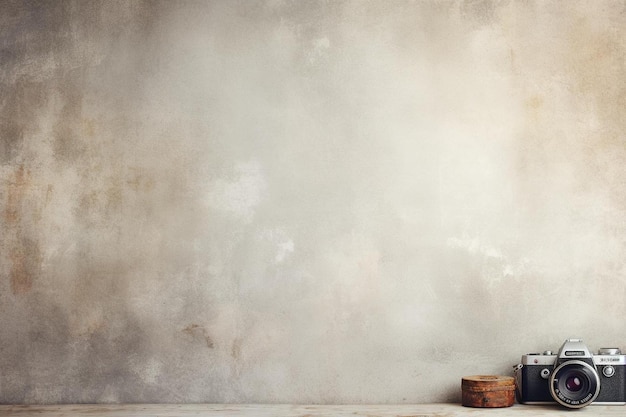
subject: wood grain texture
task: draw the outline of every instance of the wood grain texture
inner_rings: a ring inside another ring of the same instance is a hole
[[[166,417],[174,416],[181,417],[191,416],[202,417],[344,417],[352,416],[383,417],[455,417],[468,416],[477,417],[481,416],[500,417],[514,416],[519,417],[571,417],[572,411],[555,406],[542,406],[516,405],[507,408],[493,409],[468,408],[457,404],[384,405],[250,405],[216,404],[159,405],[147,404],[135,404],[131,405],[76,405],[32,406],[4,405],[0,406],[0,416],[30,416],[35,415],[45,417]],[[600,417],[607,416],[623,416],[626,411],[623,406],[590,406],[576,411],[577,416],[583,415]]]

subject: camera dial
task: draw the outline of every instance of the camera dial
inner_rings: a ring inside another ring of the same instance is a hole
[[[619,348],[600,348],[598,352],[599,355],[620,355],[621,353]]]

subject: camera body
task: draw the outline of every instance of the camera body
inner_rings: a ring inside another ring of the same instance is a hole
[[[581,339],[568,339],[564,343],[557,354],[547,351],[541,354],[535,353],[523,355],[520,363],[514,367],[516,386],[516,393],[519,403],[530,404],[558,403],[569,408],[581,408],[589,404],[614,405],[626,405],[626,355],[622,355],[618,348],[601,348],[597,355],[592,355]]]

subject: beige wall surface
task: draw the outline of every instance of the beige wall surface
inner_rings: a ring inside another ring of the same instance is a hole
[[[583,337],[593,350],[603,346],[626,347],[626,7],[625,1],[81,1],[1,1],[0,10],[0,403],[120,402],[233,402],[384,403],[460,401],[460,377],[475,374],[508,374],[523,353],[558,348],[566,337]]]

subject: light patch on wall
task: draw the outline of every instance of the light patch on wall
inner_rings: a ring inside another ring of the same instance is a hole
[[[151,358],[146,361],[139,360],[136,362],[131,363],[131,367],[134,373],[138,375],[142,380],[145,383],[152,385],[157,384],[159,377],[162,373],[163,363],[155,358]]]
[[[502,250],[497,248],[490,244],[483,241],[478,237],[463,236],[461,237],[452,237],[447,239],[447,246],[451,248],[461,249],[478,258],[481,265],[481,276],[483,281],[490,288],[501,283],[504,280],[508,278],[518,278],[528,273],[532,266],[529,258],[523,257],[513,263],[508,257],[503,254]]]
[[[508,264],[504,266],[503,273],[504,277],[511,276],[515,277],[520,276],[528,272],[530,267],[530,259],[526,258],[521,258],[517,264]]]
[[[248,223],[252,220],[256,207],[261,201],[266,188],[266,182],[262,175],[260,164],[255,161],[237,163],[234,167],[234,172],[233,179],[227,178],[221,178],[214,181],[210,184],[206,199],[206,204],[211,208],[229,213]]]
[[[268,230],[262,233],[262,238],[271,242],[275,245],[275,251],[274,262],[277,264],[284,262],[289,255],[294,252],[295,246],[294,241],[281,229],[274,229],[272,230]]]
[[[282,263],[288,254],[293,252],[294,250],[294,244],[292,240],[288,240],[286,241],[278,244],[278,250],[275,259],[276,263]]]
[[[330,40],[326,37],[322,37],[316,39],[312,41],[312,47],[308,54],[308,60],[309,64],[313,64],[320,60],[327,52],[330,47]]]
[[[454,248],[461,248],[466,249],[469,253],[474,254],[480,254],[486,257],[493,258],[502,258],[503,256],[500,250],[483,242],[477,237],[472,238],[468,236],[462,237],[452,237],[447,239],[447,246]]]

